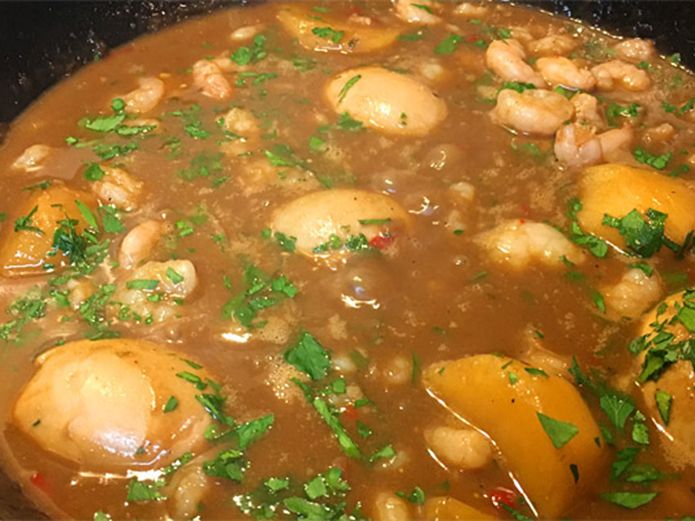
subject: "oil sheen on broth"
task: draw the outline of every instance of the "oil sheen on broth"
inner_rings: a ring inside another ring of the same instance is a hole
[[[86,519],[426,519],[684,519],[695,514],[695,406],[692,338],[695,331],[695,294],[689,289],[693,273],[695,84],[676,56],[660,57],[649,41],[616,39],[567,20],[509,5],[400,1],[273,4],[218,12],[139,39],[100,58],[44,95],[14,123],[0,151],[2,230],[0,249],[2,295],[2,465],[34,503],[52,517]]]

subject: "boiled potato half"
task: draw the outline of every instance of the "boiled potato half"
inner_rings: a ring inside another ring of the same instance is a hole
[[[320,17],[308,7],[299,4],[289,5],[281,5],[276,16],[285,29],[297,39],[300,45],[307,49],[322,52],[357,53],[355,54],[374,52],[387,47],[395,41],[399,34],[397,29],[384,25],[373,19],[370,25],[362,24],[340,17],[323,14]]]
[[[61,220],[70,219],[77,221],[76,230],[81,233],[85,226],[83,217],[75,201],[81,201],[94,212],[97,203],[91,194],[68,188],[61,183],[54,182],[51,186],[43,190],[36,190],[24,201],[18,204],[16,211],[3,226],[2,239],[0,246],[0,272],[3,276],[10,277],[41,274],[57,270],[67,265],[68,261],[61,251],[52,256],[47,256],[51,252],[55,232]],[[24,225],[15,231],[12,227],[19,219],[24,220]],[[47,270],[48,265],[54,266]]]
[[[272,219],[271,227],[276,233],[280,232],[291,238],[296,239],[296,249],[301,253],[312,256],[328,256],[349,252],[353,243],[359,244],[362,240],[370,241],[379,235],[397,238],[398,234],[406,233],[410,225],[410,216],[396,201],[382,194],[357,189],[335,189],[315,192],[299,197],[276,211]]]
[[[205,385],[208,375],[203,369],[194,369],[175,352],[144,340],[124,339],[109,339],[96,341],[75,341],[47,351],[37,359],[37,370],[21,392],[14,406],[12,417],[15,425],[43,449],[86,467],[145,467],[165,465],[187,451],[195,451],[205,441],[203,434],[211,419],[194,396],[202,392],[190,381],[178,376],[184,373],[193,374]]]
[[[447,105],[428,86],[412,76],[395,72],[379,67],[361,67],[345,71],[337,75],[328,82],[325,92],[328,102],[337,113],[347,112],[351,117],[360,121],[365,125],[386,133],[418,136],[427,134],[447,117]]]
[[[650,379],[640,385],[646,407],[645,413],[649,415],[652,421],[659,425],[659,440],[664,453],[675,468],[682,468],[688,465],[695,466],[695,371],[691,362],[687,360],[680,360],[665,368],[658,376],[656,380]],[[648,339],[667,332],[673,335],[672,342],[676,343],[692,338],[693,334],[678,320],[672,318],[684,307],[685,298],[692,305],[695,301],[695,294],[681,292],[670,296],[656,306],[642,318],[639,335],[646,335]],[[642,352],[638,358],[638,377],[641,372],[647,352]],[[665,324],[664,327],[653,328],[652,324]],[[657,396],[662,403],[661,412],[657,401]]]
[[[682,243],[689,232],[695,228],[695,188],[688,182],[661,174],[651,170],[616,164],[607,164],[586,168],[580,181],[580,197],[583,207],[578,215],[579,223],[583,229],[608,241],[622,250],[626,248],[625,242],[617,230],[602,223],[605,214],[618,218],[622,218],[633,210],[637,210],[642,216],[650,208],[669,215],[665,223],[665,232],[668,238],[678,243]]]
[[[453,412],[484,432],[495,442],[508,469],[515,477],[541,518],[556,518],[564,513],[591,485],[602,470],[605,450],[595,441],[600,439],[599,429],[588,408],[577,390],[564,378],[526,371],[530,367],[509,357],[484,354],[472,356],[431,366],[424,374],[424,382],[429,393]],[[551,436],[549,431],[556,427],[558,432]]]

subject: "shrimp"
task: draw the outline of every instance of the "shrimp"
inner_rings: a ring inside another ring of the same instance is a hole
[[[599,89],[609,91],[621,88],[633,92],[639,92],[647,90],[651,84],[649,76],[647,72],[638,68],[634,65],[618,60],[613,60],[608,62],[592,67],[591,71],[597,80],[596,84]]]
[[[409,23],[429,25],[433,25],[441,22],[441,18],[432,13],[432,9],[434,2],[431,0],[395,0],[395,7],[396,15],[403,20]]]
[[[578,93],[571,98],[570,101],[575,109],[575,118],[578,123],[592,125],[598,127],[602,127],[604,122],[598,108],[598,99],[591,95],[584,93]]]
[[[585,258],[585,254],[559,231],[548,224],[530,221],[524,221],[516,219],[504,222],[496,227],[480,234],[476,237],[475,242],[490,254],[493,261],[502,264],[506,264],[517,270],[522,270],[528,267],[534,261],[553,267],[559,267],[563,265],[563,257],[576,264],[582,263]]]
[[[101,169],[105,172],[106,176],[92,184],[92,190],[98,198],[107,204],[112,204],[121,209],[127,211],[132,211],[138,207],[144,184],[123,169],[101,165]]]
[[[568,166],[575,167],[585,166],[600,163],[602,159],[603,155],[600,142],[595,135],[595,128],[588,126],[575,123],[563,126],[557,131],[554,146],[554,152],[557,159]]]
[[[137,225],[128,232],[121,243],[119,254],[119,262],[121,267],[125,269],[130,269],[136,266],[149,257],[157,243],[166,231],[166,225],[160,221],[152,220],[147,220]]]
[[[574,113],[574,107],[563,95],[552,91],[537,89],[526,90],[520,93],[510,89],[504,89],[498,94],[496,106],[491,113],[492,119],[499,124],[525,134],[534,134],[544,136],[551,136],[567,121],[571,119]]]
[[[485,467],[492,459],[492,449],[489,440],[476,430],[468,428],[454,428],[442,425],[425,430],[424,437],[429,447],[440,460],[457,468],[468,470],[476,470]]]
[[[12,169],[22,170],[28,173],[38,171],[44,167],[43,163],[52,152],[52,148],[46,145],[40,144],[36,144],[28,147],[24,151],[12,164]]]
[[[596,79],[588,69],[578,67],[572,60],[562,57],[544,57],[537,60],[536,67],[543,77],[545,81],[552,85],[560,85],[567,88],[587,91],[593,89],[596,84]]]
[[[126,104],[126,107],[129,112],[138,113],[143,113],[148,112],[156,107],[164,96],[164,82],[158,78],[152,77],[147,77],[138,79],[138,87],[121,97]]]
[[[468,2],[463,2],[456,7],[453,11],[455,15],[472,18],[479,18],[484,17],[488,13],[488,9],[486,6],[473,4]]]
[[[542,56],[550,56],[567,55],[579,46],[579,42],[570,36],[554,34],[556,35],[549,35],[540,39],[528,43],[528,49],[533,55]]]
[[[634,132],[632,127],[628,125],[624,125],[623,127],[616,129],[611,129],[605,132],[598,134],[598,138],[600,142],[604,160],[608,161],[616,153],[628,149],[634,138]]]
[[[560,128],[556,134],[554,146],[554,151],[556,158],[568,166],[579,167],[597,164],[605,161],[616,151],[627,148],[633,138],[633,129],[629,126],[625,126],[619,129],[612,129],[597,135],[594,127],[574,123]]]
[[[252,38],[263,30],[265,26],[262,24],[258,24],[254,25],[241,27],[233,31],[230,35],[230,40],[235,41],[235,42],[248,40]]]
[[[621,317],[637,318],[659,300],[662,295],[662,286],[658,276],[654,272],[650,277],[641,269],[634,268],[627,270],[618,283],[603,290],[605,301],[609,309]]]
[[[639,38],[633,38],[631,39],[627,39],[614,46],[613,49],[619,58],[632,62],[638,62],[647,61],[655,57],[656,54],[653,42],[652,41]]]
[[[496,40],[491,43],[487,49],[485,57],[488,68],[504,80],[509,81],[514,81],[533,84],[537,87],[541,88],[546,86],[545,82],[540,74],[539,74],[528,64],[524,61],[525,53],[520,43],[514,39]]]
[[[207,60],[199,60],[194,64],[192,69],[193,81],[194,86],[206,96],[214,99],[221,100],[229,98],[232,93],[232,88],[219,65]]]

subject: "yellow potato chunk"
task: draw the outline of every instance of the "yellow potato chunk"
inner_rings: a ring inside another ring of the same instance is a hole
[[[334,240],[339,240],[339,244],[345,244],[362,235],[369,241],[380,235],[396,237],[410,226],[410,218],[406,211],[395,201],[389,197],[378,193],[352,189],[335,189],[315,192],[299,197],[275,212],[271,225],[274,232],[280,232],[290,237],[296,238],[296,250],[303,254],[328,256],[333,254],[344,253],[346,248],[333,248]],[[318,248],[321,249],[323,244],[323,251],[314,251]]]
[[[665,455],[675,468],[681,469],[687,465],[695,466],[695,371],[690,361],[680,360],[669,366],[661,373],[657,380],[650,380],[640,385],[646,407],[645,413],[651,416],[651,420],[659,425],[659,440]],[[648,340],[661,332],[674,334],[673,343],[686,340],[693,335],[677,320],[672,322],[674,315],[683,305],[686,293],[682,292],[670,296],[645,315],[641,321],[640,335],[647,335]],[[670,395],[667,420],[662,417],[657,404],[657,392],[662,394],[661,398],[666,400],[666,395]],[[639,373],[641,373],[646,353],[642,353],[638,360]],[[663,328],[654,328],[649,324],[666,324]],[[689,302],[693,302],[693,295],[687,297]]]
[[[83,217],[74,201],[79,200],[94,211],[96,204],[94,197],[90,194],[65,187],[62,183],[54,183],[49,188],[33,192],[29,198],[18,205],[17,210],[11,217],[3,228],[3,237],[0,246],[0,272],[3,276],[10,277],[39,274],[55,271],[67,265],[67,260],[61,251],[53,256],[47,256],[52,249],[53,237],[60,221],[68,218],[78,220],[76,228],[79,232],[84,228]],[[16,219],[28,216],[32,214],[23,230],[15,231],[11,228]],[[51,269],[45,269],[46,264],[55,266]]]
[[[435,497],[427,500],[424,506],[425,513],[424,518],[428,521],[484,521],[498,519],[494,516],[488,515],[460,501],[450,497]]]
[[[286,30],[295,37],[304,48],[320,52],[338,52],[344,54],[374,52],[385,48],[394,43],[399,34],[399,30],[384,25],[373,19],[369,19],[369,25],[363,17],[359,19],[353,19],[322,14],[320,20],[307,6],[297,5],[282,5],[277,13],[277,18]]]
[[[521,362],[505,357],[490,355],[478,355],[433,365],[425,372],[424,381],[429,392],[449,409],[489,435],[496,444],[508,469],[515,477],[541,518],[556,518],[564,513],[586,490],[602,470],[605,451],[594,441],[600,437],[598,427],[580,394],[570,383],[560,377],[529,374]],[[540,422],[539,413],[558,421],[573,425],[577,433],[558,448]],[[575,465],[580,479],[576,483],[570,465]]]
[[[616,218],[622,218],[634,209],[643,214],[650,208],[668,214],[665,226],[665,232],[668,238],[681,244],[689,232],[695,228],[695,188],[685,181],[660,174],[650,170],[617,164],[606,164],[588,168],[584,171],[580,184],[580,197],[583,207],[578,216],[579,222],[583,229],[604,239],[621,249],[625,248],[625,242],[616,229],[602,224],[605,213]]]
[[[361,67],[342,72],[328,82],[325,92],[328,102],[337,113],[349,112],[350,116],[360,121],[367,126],[391,134],[420,136],[426,134],[443,121],[447,115],[447,105],[428,86],[411,76],[395,72],[379,67]]]
[[[85,467],[138,467],[163,466],[186,451],[194,451],[204,440],[203,434],[210,421],[209,416],[194,396],[200,392],[193,383],[178,377],[176,373],[189,372],[206,382],[207,374],[203,369],[194,369],[177,353],[144,340],[109,339],[97,341],[77,341],[49,350],[36,359],[38,369],[23,390],[14,406],[12,416],[14,424],[42,448]]]

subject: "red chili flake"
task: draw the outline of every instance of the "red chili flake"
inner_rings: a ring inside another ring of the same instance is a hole
[[[369,241],[369,246],[377,249],[381,250],[385,249],[391,245],[395,239],[395,236],[391,235],[377,235]]]
[[[359,418],[359,412],[356,407],[355,407],[351,404],[350,404],[346,406],[344,410],[341,414],[341,416],[345,418],[346,420],[355,421]]]
[[[506,505],[511,508],[515,508],[519,497],[515,491],[502,487],[496,487],[490,491],[488,495],[492,503],[496,509],[500,510],[504,509],[502,505]]]
[[[41,490],[46,493],[50,493],[50,487],[47,479],[43,473],[38,472],[34,472],[30,478],[30,482],[35,486]]]
[[[465,41],[469,43],[473,43],[481,39],[480,36],[472,35],[470,35],[465,38]]]

